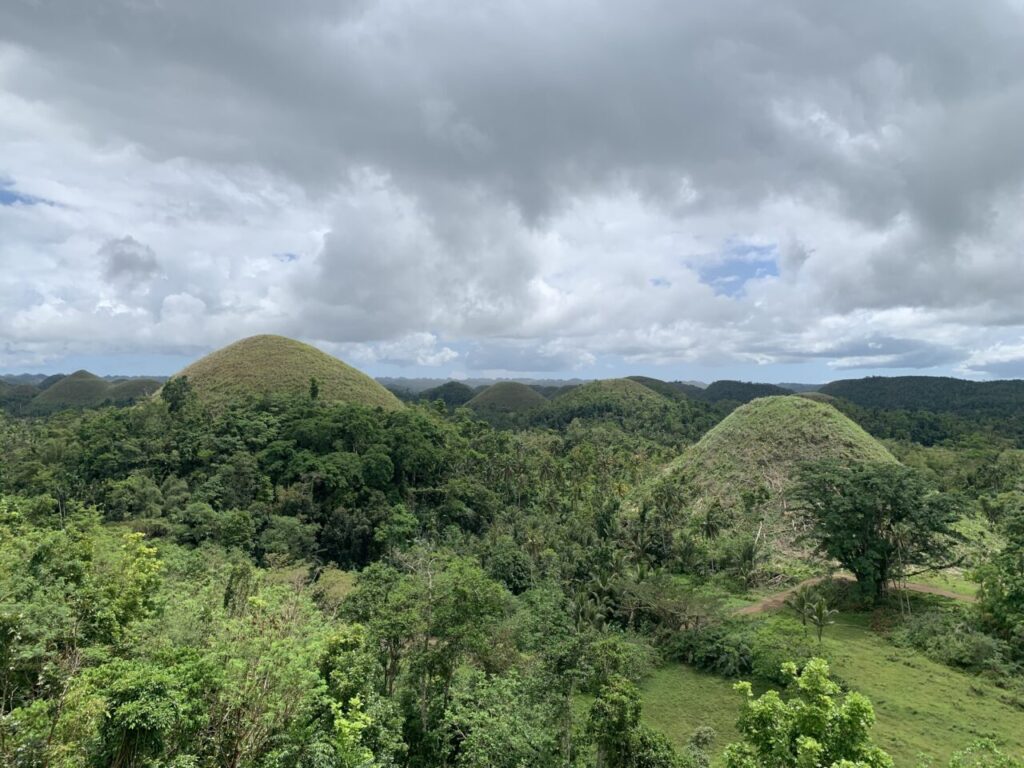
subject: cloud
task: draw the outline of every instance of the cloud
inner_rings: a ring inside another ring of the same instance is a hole
[[[1024,336],[1024,218],[1024,162],[1017,137],[1024,132],[1024,40],[1019,3],[818,3],[806,0],[609,4],[566,0],[537,7],[503,1],[480,4],[299,0],[285,9],[270,0],[156,3],[58,0],[0,6],[0,344],[38,356],[107,349],[188,353],[252,332],[277,331],[345,350],[372,366],[433,366],[532,371],[626,370],[629,366],[731,366],[828,365],[835,369],[993,370],[983,354]],[[20,365],[21,353],[1,352],[0,366]]]
[[[123,238],[109,240],[99,249],[98,254],[105,262],[104,274],[107,280],[114,282],[122,281],[136,283],[151,278],[159,273],[159,265],[152,249],[129,236]]]

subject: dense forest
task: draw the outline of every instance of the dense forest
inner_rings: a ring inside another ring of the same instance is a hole
[[[832,386],[835,405],[749,385],[719,387],[721,399],[642,379],[595,382],[552,393],[498,390],[485,398],[462,384],[441,387],[416,403],[395,406],[359,378],[360,397],[349,396],[353,374],[318,361],[314,376],[289,368],[290,386],[240,396],[183,374],[130,406],[103,405],[0,415],[0,764],[12,766],[464,766],[736,767],[893,765],[1020,766],[1024,743],[1024,456],[1013,436],[1017,404],[996,396],[972,400],[956,391],[899,401]],[[924,431],[923,412],[956,420]],[[888,693],[878,682],[915,681]]]

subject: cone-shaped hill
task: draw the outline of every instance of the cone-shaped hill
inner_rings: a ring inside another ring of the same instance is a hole
[[[105,405],[126,405],[148,396],[159,389],[160,382],[153,379],[140,378],[111,381],[99,377],[85,370],[80,370],[67,376],[57,377],[49,377],[50,384],[33,398],[28,408],[31,413],[44,414],[67,409],[93,408]]]
[[[538,411],[535,422],[555,428],[563,428],[575,421],[582,423],[613,425],[626,432],[668,444],[675,445],[694,439],[700,428],[692,404],[685,399],[671,399],[632,379],[611,379],[590,382],[574,388],[554,398]]]
[[[110,383],[86,370],[80,370],[62,378],[37,395],[32,401],[31,410],[37,413],[45,413],[63,409],[86,408],[99,406],[108,398]]]
[[[311,379],[317,379],[320,400],[382,407],[391,410],[402,407],[401,402],[389,391],[365,374],[313,346],[281,336],[260,335],[243,339],[214,352],[193,363],[171,378],[186,375],[197,398],[208,405],[217,406],[230,402],[276,395],[303,395],[309,392]]]
[[[454,408],[466,404],[474,398],[477,393],[474,389],[461,382],[455,381],[448,381],[442,385],[422,391],[417,398],[421,401],[432,402],[440,400],[449,408]]]
[[[504,381],[489,386],[466,403],[467,407],[480,412],[501,413],[523,413],[544,404],[546,400],[543,396],[527,385],[518,382]]]
[[[788,498],[801,466],[817,460],[832,459],[848,463],[897,461],[886,448],[832,406],[803,397],[792,395],[756,399],[736,409],[694,445],[688,448],[654,486],[662,491],[677,491],[682,494],[681,502],[697,517],[704,518],[711,508],[719,507],[723,527],[757,529],[764,521],[767,540],[791,544],[795,534],[789,516]],[[744,506],[744,495],[762,494],[765,499],[750,510]]]

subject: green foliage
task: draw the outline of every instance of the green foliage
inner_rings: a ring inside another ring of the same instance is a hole
[[[792,395],[791,391],[776,385],[724,380],[713,382],[701,391],[700,398],[712,402],[720,402],[725,401],[738,404],[746,403],[759,398]]]
[[[735,688],[747,698],[738,725],[743,740],[726,747],[724,764],[729,768],[801,768],[808,766],[892,768],[892,758],[872,742],[870,733],[875,717],[871,702],[856,691],[840,697],[840,686],[829,678],[829,666],[825,660],[816,658],[809,661],[799,673],[795,664],[784,665],[783,672],[790,678],[789,699],[785,700],[774,690],[755,698],[750,683],[737,683]]]
[[[111,382],[101,378],[87,371],[81,370],[53,382],[50,386],[32,393],[34,397],[21,405],[20,410],[37,415],[47,414],[66,409],[95,408],[104,405],[126,405],[148,397],[160,388],[160,382],[152,379],[137,378]],[[8,399],[14,399],[15,392],[8,394]]]
[[[452,754],[448,763],[463,768],[553,768],[564,764],[560,757],[557,703],[548,692],[538,688],[533,681],[523,679],[516,673],[503,676],[488,676],[477,670],[467,670],[459,675],[454,683],[451,701],[444,714],[443,727],[447,732]]]
[[[919,472],[888,462],[855,465],[843,464],[833,461],[820,461],[803,467],[795,496],[808,515],[819,549],[851,571],[867,596],[882,597],[891,582],[900,579],[913,567],[938,567],[949,562],[956,536],[951,526],[958,514],[956,500],[946,495],[930,493]]]
[[[873,433],[883,437],[908,440],[930,445],[982,432],[1011,439],[1020,447],[1024,445],[1024,382],[1017,380],[978,382],[942,377],[910,377],[871,377],[863,379],[836,381],[821,387],[821,392],[841,399],[840,406]]]
[[[838,613],[837,609],[830,608],[824,597],[819,596],[806,608],[806,615],[807,619],[814,627],[816,631],[819,644],[821,643],[825,628],[835,623],[832,617]]]
[[[949,768],[1024,768],[1024,760],[1019,759],[1005,753],[991,740],[979,740],[953,755],[949,763]]]
[[[548,402],[531,415],[532,423],[564,430],[575,422],[590,425],[601,424],[615,427],[628,434],[637,434],[666,445],[678,445],[696,438],[709,424],[706,415],[709,406],[685,400],[672,400],[631,379],[613,379],[592,382],[573,388]]]
[[[494,384],[465,402],[466,406],[484,417],[499,417],[506,414],[520,414],[528,412],[544,404],[546,400],[543,396],[527,385],[518,382],[502,381]],[[445,393],[441,393],[443,399]]]
[[[433,402],[439,400],[443,402],[447,408],[455,408],[469,403],[477,395],[476,391],[464,383],[456,381],[450,381],[439,386],[425,390],[419,393],[418,400],[425,402]]]
[[[683,453],[658,480],[643,492],[645,496],[677,497],[690,514],[689,526],[697,540],[695,557],[705,562],[710,571],[728,569],[742,582],[756,582],[759,570],[779,568],[781,552],[797,548],[791,519],[792,493],[800,467],[806,462],[827,457],[851,465],[867,462],[896,462],[886,449],[831,406],[793,396],[758,399],[738,408]]]
[[[587,725],[587,730],[594,742],[597,755],[596,764],[598,768],[672,768],[679,765],[679,759],[667,738],[640,722],[641,706],[639,690],[630,682],[622,678],[614,678],[602,687],[590,709]]]
[[[1006,540],[1003,548],[978,569],[977,576],[980,582],[979,603],[985,622],[1009,643],[1011,649],[1017,659],[1024,660],[1024,509],[1016,508],[1004,515],[1000,528]]]

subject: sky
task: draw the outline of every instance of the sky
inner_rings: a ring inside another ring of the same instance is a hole
[[[307,341],[375,375],[601,377],[638,373],[668,379],[818,382],[876,374],[953,375],[984,380],[1024,375],[1024,0],[900,0],[824,3],[819,0],[451,1],[373,0],[6,0],[0,4],[0,372],[92,370],[102,374],[168,374],[210,350],[254,333],[278,333]]]

